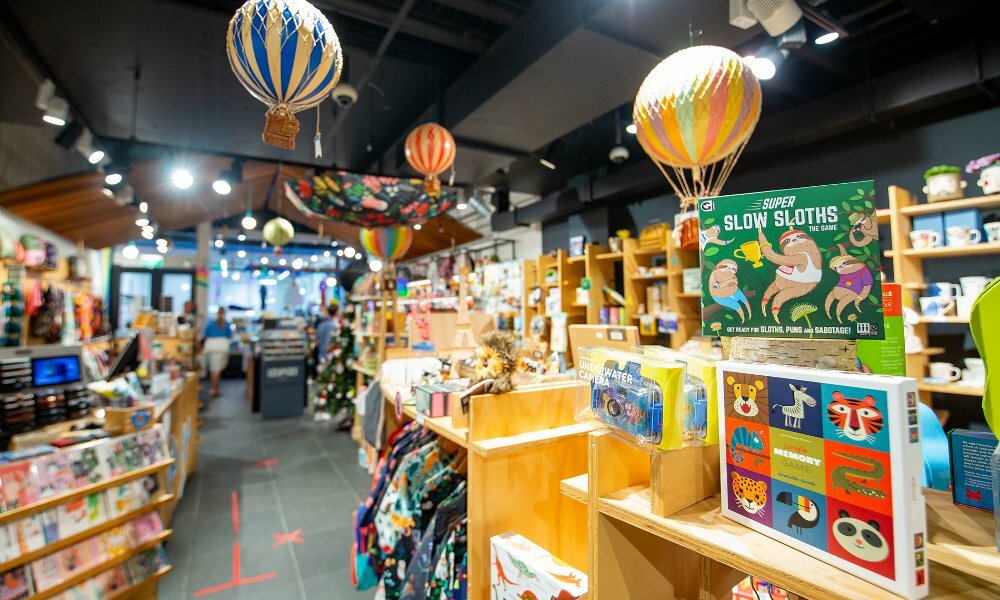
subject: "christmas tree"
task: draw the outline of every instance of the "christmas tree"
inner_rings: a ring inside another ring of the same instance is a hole
[[[350,425],[353,414],[353,401],[355,394],[355,374],[348,368],[353,361],[353,337],[349,321],[335,317],[334,329],[328,349],[320,349],[320,361],[314,389],[313,404],[317,415],[328,414],[342,424]]]

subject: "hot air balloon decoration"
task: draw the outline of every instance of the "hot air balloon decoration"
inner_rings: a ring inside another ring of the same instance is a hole
[[[275,217],[265,223],[262,231],[263,239],[269,244],[275,247],[277,253],[280,253],[282,247],[291,241],[294,236],[294,227],[289,221],[281,217]]]
[[[365,228],[360,229],[360,241],[362,246],[368,253],[377,257],[387,263],[391,263],[403,257],[411,246],[413,235],[413,228],[403,226],[401,227],[383,227],[371,229]]]
[[[452,179],[454,175],[453,166],[456,154],[456,145],[451,133],[444,127],[436,123],[431,122],[419,126],[410,132],[405,142],[405,156],[410,165],[418,172],[424,175],[424,189],[430,196],[438,196],[441,192],[441,185],[438,175],[452,167]]]
[[[317,106],[327,97],[339,80],[343,64],[343,53],[336,32],[323,14],[305,0],[248,0],[236,12],[230,22],[227,35],[227,53],[231,67],[241,84],[256,98],[268,106],[263,137],[265,143],[294,150],[299,124],[293,113]]]
[[[727,49],[713,46],[696,46],[679,51],[666,58],[649,73],[640,88],[634,102],[633,118],[639,143],[661,171],[681,200],[683,209],[693,207],[696,198],[718,195],[750,137],[759,119],[761,110],[761,87],[750,68],[739,55]]]

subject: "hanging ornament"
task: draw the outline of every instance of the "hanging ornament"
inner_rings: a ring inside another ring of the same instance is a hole
[[[385,262],[390,263],[403,257],[410,247],[413,236],[413,230],[409,227],[403,226],[401,227],[383,227],[371,229],[364,228],[360,229],[360,241],[363,248],[370,254]]]
[[[264,224],[263,231],[263,239],[269,244],[275,247],[276,253],[280,253],[282,247],[292,240],[294,236],[294,227],[289,221],[281,217],[275,217]]]
[[[343,54],[336,32],[323,14],[305,0],[248,0],[236,12],[230,22],[227,35],[227,53],[232,70],[249,93],[268,106],[263,137],[265,143],[294,150],[299,124],[294,113],[319,105],[330,93],[339,80],[343,64]]]
[[[750,137],[760,117],[761,93],[759,82],[742,58],[730,50],[713,46],[696,46],[679,51],[668,57],[650,72],[641,86],[634,102],[633,118],[639,143],[661,171],[679,197],[684,208],[692,207],[695,198],[718,195]]]
[[[418,172],[425,176],[424,183],[424,189],[429,195],[436,196],[441,193],[441,185],[438,175],[453,166],[456,153],[456,147],[453,137],[447,129],[436,123],[430,122],[415,128],[408,136],[405,143],[405,156],[410,165]]]

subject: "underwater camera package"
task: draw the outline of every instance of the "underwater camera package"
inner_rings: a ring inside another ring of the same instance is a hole
[[[926,551],[926,508],[920,485],[922,468],[916,381],[910,378],[722,361],[717,364],[717,395],[720,418],[718,429],[726,458],[721,464],[722,515],[896,594],[913,599],[927,596],[929,578]]]
[[[684,365],[656,357],[603,347],[581,347],[578,352],[577,378],[588,385],[582,387],[579,416],[584,419],[592,417],[608,426],[621,437],[646,449],[669,450],[680,448],[683,442],[682,423],[684,415],[683,385],[685,372]]]
[[[716,401],[716,363],[714,359],[656,345],[644,345],[634,348],[644,355],[682,364],[686,367],[683,388],[683,396],[682,441],[688,445],[710,445],[718,443],[718,407]]]

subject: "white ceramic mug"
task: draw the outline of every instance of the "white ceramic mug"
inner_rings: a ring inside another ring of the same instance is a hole
[[[943,362],[931,362],[929,365],[930,376],[935,379],[950,381],[958,381],[962,376],[962,369],[959,368],[949,363]]]
[[[925,249],[939,246],[941,242],[941,235],[934,230],[924,230],[917,230],[911,231],[909,235],[910,237],[912,247],[916,249]]]
[[[922,314],[929,317],[940,316],[946,316],[952,314],[956,307],[956,302],[954,298],[934,297],[921,297],[919,300]]]
[[[976,372],[969,369],[965,369],[960,382],[965,385],[979,387],[983,386],[985,383],[985,374]]]
[[[983,276],[966,276],[964,277],[960,277],[959,279],[964,295],[974,298],[978,297],[991,281],[990,278]]]
[[[971,317],[971,311],[977,297],[963,295],[956,297],[957,314],[960,318],[967,319]]]
[[[962,289],[960,285],[947,282],[939,282],[937,283],[931,283],[928,288],[931,295],[949,298],[961,295]]]
[[[1000,221],[996,221],[998,222],[987,223],[983,226],[987,233],[987,242],[993,243],[1000,242]]]
[[[982,358],[966,358],[964,362],[967,369],[972,372],[985,374],[985,367],[984,362]]]
[[[947,228],[946,233],[948,245],[953,246],[966,246],[978,244],[982,239],[981,232],[977,229],[966,226],[953,226]]]

